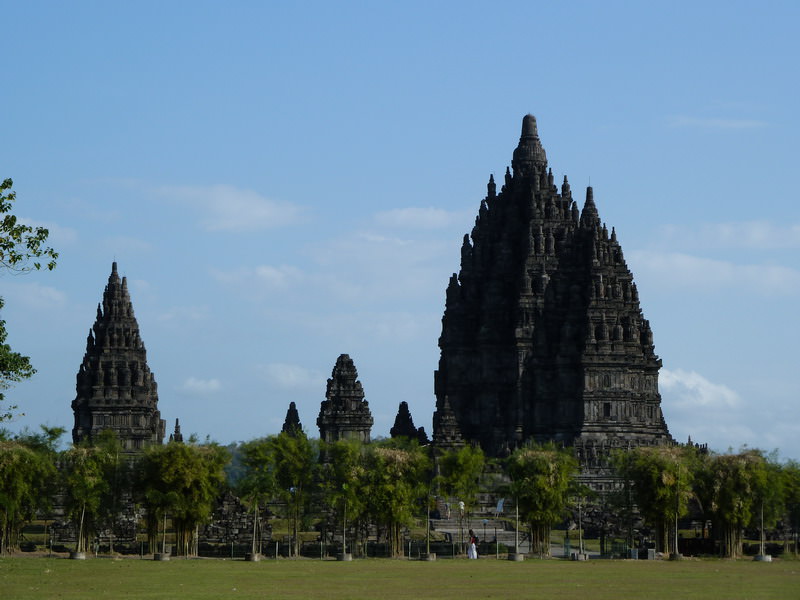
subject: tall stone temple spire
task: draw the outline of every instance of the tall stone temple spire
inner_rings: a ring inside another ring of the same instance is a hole
[[[373,420],[368,403],[364,398],[364,391],[355,366],[348,354],[342,354],[338,358],[327,383],[326,400],[322,401],[317,423],[320,430],[320,439],[325,442],[330,442],[346,439],[355,439],[365,443],[370,441],[370,434]]]
[[[454,414],[461,435],[468,441],[478,442],[489,454],[500,455],[529,440],[560,442],[575,446],[582,461],[584,448],[604,448],[672,442],[661,411],[657,380],[661,362],[654,352],[652,331],[640,308],[638,293],[614,229],[610,233],[601,222],[591,187],[587,189],[583,207],[580,211],[566,176],[558,189],[540,142],[535,117],[528,115],[523,118],[522,133],[512,161],[513,173],[507,169],[500,193],[491,175],[472,233],[463,238],[460,272],[449,280],[440,342],[441,356],[435,382],[438,414]],[[434,427],[434,440],[443,435]]]
[[[88,335],[86,353],[77,373],[76,396],[72,404],[74,415],[73,441],[77,443],[87,439],[91,440],[104,430],[115,431],[125,451],[136,451],[154,444],[161,444],[165,434],[165,421],[161,419],[158,405],[157,384],[147,364],[145,348],[141,338],[128,291],[126,278],[120,279],[115,261],[102,297],[102,303],[98,304],[96,320]]]

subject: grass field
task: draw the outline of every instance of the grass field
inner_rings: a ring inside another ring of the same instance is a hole
[[[367,559],[346,563],[305,559],[252,562],[207,559],[161,562],[133,559],[93,559],[74,561],[58,558],[15,557],[0,559],[0,596],[3,600],[128,598],[147,599],[217,599],[222,598],[323,599],[370,598],[407,599],[553,598],[599,600],[616,599],[800,599],[800,562],[791,560],[769,563],[711,560],[657,561],[595,561],[529,560],[519,563],[489,559],[470,561],[464,559],[429,562],[376,559]]]

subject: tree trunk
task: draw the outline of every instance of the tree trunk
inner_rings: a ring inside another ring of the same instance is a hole
[[[741,530],[737,525],[731,524],[726,524],[723,526],[721,550],[723,557],[730,558],[736,558],[742,556],[742,547]]]
[[[541,557],[550,557],[550,523],[535,523],[530,526],[531,542],[530,552],[538,555]]]
[[[76,552],[85,552],[85,548],[83,528],[84,523],[85,511],[85,501],[82,506],[81,514],[79,522],[79,528],[76,543]]]

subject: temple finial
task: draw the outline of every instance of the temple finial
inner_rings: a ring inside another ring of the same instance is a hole
[[[533,115],[529,113],[523,119],[522,128],[522,132],[521,137],[538,137],[538,132],[536,119]]]
[[[523,119],[522,130],[519,143],[513,154],[512,167],[514,170],[514,175],[532,175],[536,169],[543,171],[547,165],[547,161],[545,152],[540,142],[535,117],[528,113]]]

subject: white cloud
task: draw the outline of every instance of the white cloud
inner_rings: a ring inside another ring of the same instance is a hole
[[[302,279],[302,272],[295,267],[284,265],[278,267],[274,267],[269,265],[259,265],[254,270],[255,278],[269,288],[278,289],[286,289]]]
[[[20,217],[19,222],[34,228],[38,227],[42,227],[48,230],[48,234],[47,244],[56,247],[60,247],[75,242],[78,238],[77,231],[73,228],[61,226],[52,222],[41,221]]]
[[[53,287],[45,286],[35,282],[12,282],[11,284],[4,287],[3,294],[7,305],[12,303],[34,309],[43,310],[50,310],[63,307],[66,303],[67,298],[65,293]]]
[[[766,221],[747,221],[722,223],[704,224],[697,227],[689,227],[669,225],[662,228],[662,234],[665,239],[664,243],[672,245],[679,244],[683,247],[726,248],[739,248],[764,250],[773,249],[796,248],[800,247],[800,224],[777,224]]]
[[[211,272],[212,276],[219,282],[230,285],[246,285],[251,286],[256,285],[264,291],[285,291],[302,282],[305,278],[303,272],[298,268],[288,265],[273,266],[269,265],[260,265],[253,267],[244,267],[223,271],[215,268]]]
[[[210,311],[208,306],[176,306],[161,314],[157,317],[161,321],[176,321],[180,320],[191,321],[202,321],[208,319]]]
[[[430,229],[440,229],[455,225],[469,224],[468,216],[475,211],[448,211],[432,207],[423,208],[413,207],[397,209],[380,212],[375,215],[375,220],[378,224],[391,227]]]
[[[209,231],[222,231],[233,232],[254,231],[291,225],[302,221],[305,216],[305,209],[293,204],[269,199],[251,190],[242,189],[227,185],[217,185],[208,187],[192,186],[168,186],[157,189],[158,193],[179,200],[196,208],[200,216],[200,224]]]
[[[326,384],[326,377],[320,372],[296,365],[283,363],[271,363],[260,367],[260,369],[268,381],[280,388],[285,389],[313,389],[317,390],[324,389]]]
[[[407,239],[368,232],[358,232],[320,245],[313,250],[312,257],[320,268],[313,278],[316,288],[323,287],[337,300],[365,305],[380,301],[395,302],[426,298],[444,288],[450,271],[458,260],[458,248],[444,239],[429,240]]]
[[[104,254],[119,255],[129,255],[134,256],[138,254],[145,253],[152,251],[153,247],[150,243],[141,239],[129,236],[117,236],[108,238],[102,241]]]
[[[180,388],[181,391],[194,395],[206,395],[215,393],[221,390],[222,386],[219,380],[215,378],[205,380],[193,377],[188,377],[183,383]]]
[[[659,381],[663,401],[662,406],[666,421],[673,436],[680,441],[685,441],[690,435],[694,442],[707,443],[712,450],[725,451],[729,448],[737,449],[744,444],[756,447],[763,436],[759,431],[741,398],[736,391],[723,384],[712,382],[697,372],[680,369],[673,370],[662,368]]]
[[[762,120],[748,119],[705,118],[699,117],[693,117],[681,115],[669,117],[668,122],[671,127],[688,127],[708,129],[733,130],[754,129],[764,127],[768,124]]]
[[[663,368],[660,373],[659,381],[661,390],[669,394],[674,400],[676,406],[685,407],[702,407],[717,410],[731,409],[741,405],[741,399],[735,391],[722,384],[714,383],[694,371],[686,371],[681,369],[671,370]]]
[[[143,293],[148,293],[152,291],[152,287],[151,283],[147,280],[139,279],[127,279],[129,289],[137,291]]]
[[[649,251],[632,251],[627,256],[632,270],[639,280],[647,279],[654,283],[669,287],[681,286],[696,289],[716,289],[729,287],[753,292],[765,295],[792,295],[800,293],[800,271],[779,265],[743,265],[725,261],[694,256],[681,253]]]

